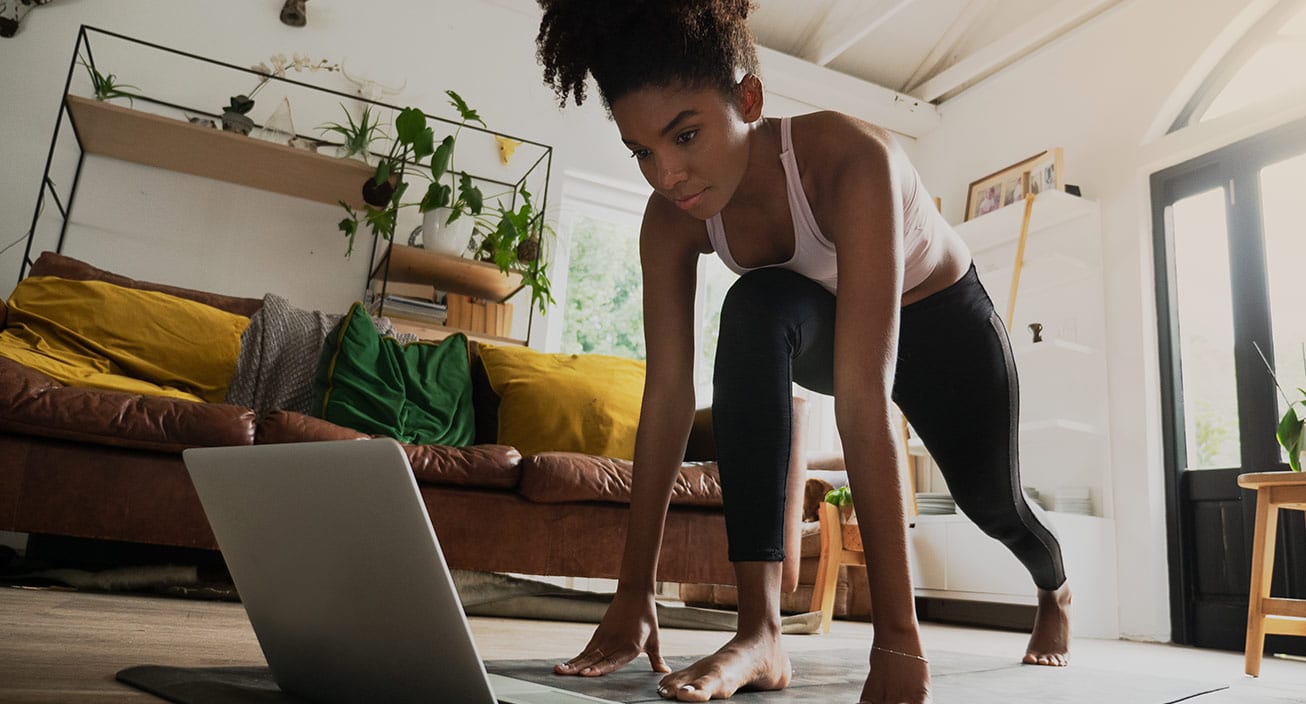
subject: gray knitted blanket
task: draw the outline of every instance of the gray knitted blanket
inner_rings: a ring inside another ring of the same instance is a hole
[[[328,334],[342,319],[344,315],[298,309],[276,294],[269,293],[264,296],[262,307],[251,316],[251,323],[242,336],[237,367],[225,400],[230,404],[253,408],[259,420],[275,410],[281,409],[311,414],[314,398],[313,381],[322,348]],[[389,319],[372,317],[380,334],[394,337],[403,342],[417,341],[415,334],[397,333]]]

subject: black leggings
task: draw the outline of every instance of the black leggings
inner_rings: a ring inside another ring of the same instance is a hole
[[[973,267],[956,284],[901,309],[898,356],[892,396],[938,465],[960,510],[986,533],[1004,543],[1027,568],[1039,589],[1055,590],[1065,579],[1059,542],[1028,504],[1021,488],[1017,455],[1018,380],[1005,328]],[[791,430],[791,381],[822,394],[833,394],[835,296],[805,277],[781,268],[765,268],[746,273],[732,286],[723,304],[714,378],[713,421],[731,561],[778,561],[784,558],[783,519]]]

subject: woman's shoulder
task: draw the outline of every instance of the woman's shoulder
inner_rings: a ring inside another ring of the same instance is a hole
[[[795,150],[800,149],[805,145],[815,149],[837,153],[865,149],[887,151],[898,148],[897,141],[889,130],[844,113],[826,110],[791,117],[791,130]]]
[[[889,178],[898,178],[890,174],[900,174],[907,158],[891,132],[879,126],[837,111],[820,111],[791,117],[792,147],[805,181],[810,177],[818,188],[828,190],[852,173],[879,174]]]

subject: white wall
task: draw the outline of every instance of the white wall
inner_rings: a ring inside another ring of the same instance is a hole
[[[942,198],[950,221],[960,222],[969,182],[1052,146],[1064,147],[1067,182],[1081,185],[1086,197],[1101,201],[1112,447],[1111,452],[1119,566],[1120,624],[1124,636],[1168,641],[1170,629],[1163,476],[1152,264],[1148,174],[1247,133],[1246,125],[1231,119],[1219,135],[1206,131],[1198,149],[1192,139],[1172,138],[1158,141],[1152,130],[1161,118],[1168,125],[1177,102],[1172,97],[1182,83],[1191,88],[1190,68],[1250,3],[1179,0],[1132,0],[1103,15],[1073,35],[1042,50],[942,106],[942,126],[916,143],[912,151],[929,187]],[[1301,113],[1300,106],[1259,121],[1259,129]]]

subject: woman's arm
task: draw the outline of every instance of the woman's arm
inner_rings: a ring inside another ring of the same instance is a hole
[[[640,240],[640,252],[643,275],[644,317],[647,362],[645,384],[635,448],[631,506],[620,578],[620,588],[652,592],[655,585],[657,562],[672,488],[682,462],[695,408],[693,388],[693,312],[698,255],[694,234],[704,225],[673,211],[663,198],[654,194],[648,206]]]
[[[557,674],[598,676],[618,669],[645,652],[654,671],[670,671],[660,655],[654,598],[657,565],[671,492],[681,465],[695,409],[693,386],[693,308],[699,239],[706,239],[703,224],[676,212],[664,198],[654,195],[647,206],[640,244],[643,281],[646,348],[646,378],[636,441],[631,500],[619,585],[614,599],[585,649],[577,657],[555,667]]]
[[[915,615],[907,549],[907,520],[897,438],[890,409],[902,292],[902,197],[896,164],[903,157],[886,139],[864,132],[848,142],[853,145],[835,165],[831,203],[837,206],[828,211],[837,248],[838,280],[834,374],[836,416],[870,569],[868,574],[874,613],[876,647],[917,656],[922,652]]]

